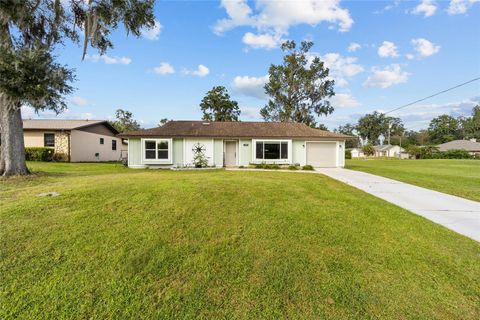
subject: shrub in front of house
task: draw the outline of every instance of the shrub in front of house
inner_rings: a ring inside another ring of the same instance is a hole
[[[351,150],[345,150],[345,159],[352,159],[352,155]]]
[[[314,170],[313,166],[309,165],[304,165],[302,168],[302,170],[307,170],[312,171]]]
[[[69,160],[68,155],[64,153],[54,153],[53,156],[53,161],[60,162],[68,162]]]
[[[438,157],[442,159],[472,159],[473,157],[469,152],[465,150],[461,150],[457,149],[458,150],[450,150],[443,152],[437,153]]]
[[[298,167],[294,165],[290,165],[289,167],[288,165],[288,170],[298,170]]]
[[[54,149],[45,147],[26,147],[25,150],[25,156],[27,161],[52,161],[52,160],[54,153]]]
[[[373,145],[369,144],[366,145],[362,147],[362,152],[367,156],[373,156],[375,153],[375,149]]]

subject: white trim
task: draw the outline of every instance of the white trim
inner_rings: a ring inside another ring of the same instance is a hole
[[[142,164],[172,164],[172,159],[173,139],[169,138],[142,138],[141,141],[141,154]],[[145,156],[145,141],[155,141],[156,147],[156,157],[158,157],[157,146],[159,141],[167,141],[168,143],[168,158],[166,159],[146,159]]]
[[[145,165],[130,165],[127,167],[134,169],[142,169],[148,167]]]
[[[252,139],[252,162],[255,163],[259,163],[263,162],[268,163],[288,164],[292,163],[292,139]],[[256,156],[256,143],[259,142],[277,142],[281,143],[283,142],[287,142],[287,159],[257,159]]]
[[[131,164],[131,159],[130,161],[131,155],[131,144],[129,140],[131,139],[127,139],[129,143],[127,145],[127,166],[129,167],[133,167],[129,164]]]

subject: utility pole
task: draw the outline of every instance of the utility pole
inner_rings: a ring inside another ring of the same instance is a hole
[[[388,127],[388,145],[390,145],[390,133],[392,125],[392,124],[389,120]]]

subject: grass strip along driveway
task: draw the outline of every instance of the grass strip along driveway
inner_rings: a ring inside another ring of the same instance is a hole
[[[462,197],[473,200],[480,201],[480,160],[474,160],[442,159],[420,160],[377,159],[353,159],[347,161],[346,168],[361,171],[378,175],[438,191]]]
[[[198,319],[225,318],[232,319],[293,318],[370,319],[477,319],[480,312],[480,245],[476,242],[365,193],[321,175],[275,172],[194,171],[130,170],[114,164],[55,164],[31,163],[30,168],[41,172],[34,177],[0,180],[0,223],[1,227],[0,262],[0,318],[125,318]],[[37,197],[38,192],[60,192],[58,197]]]

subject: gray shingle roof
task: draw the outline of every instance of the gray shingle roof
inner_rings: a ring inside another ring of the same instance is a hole
[[[438,145],[439,151],[458,150],[460,149],[472,152],[480,152],[480,143],[468,140],[455,140],[449,142]]]
[[[129,132],[119,135],[123,137],[207,137],[230,138],[310,138],[314,139],[319,138],[343,140],[353,138],[350,136],[312,128],[304,124],[298,123],[264,122],[216,122],[194,121],[171,121],[160,127]]]

